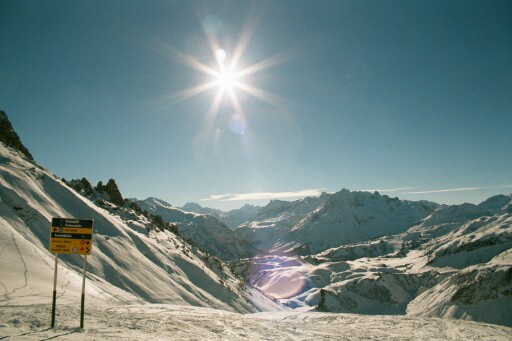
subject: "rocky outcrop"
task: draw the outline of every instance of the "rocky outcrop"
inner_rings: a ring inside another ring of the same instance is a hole
[[[5,112],[0,110],[0,141],[7,145],[7,146],[15,149],[22,153],[26,157],[33,162],[33,158],[28,150],[22,143],[19,137],[13,128]]]
[[[72,188],[79,193],[80,193],[86,196],[91,196],[95,193],[94,192],[93,188],[89,181],[84,177],[82,179],[78,180],[79,179],[74,179],[66,183]]]
[[[115,204],[119,206],[123,206],[124,204],[124,200],[122,196],[114,179],[110,179],[105,186],[105,191],[111,200],[110,201]]]

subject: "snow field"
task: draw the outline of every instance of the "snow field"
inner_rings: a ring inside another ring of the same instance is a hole
[[[79,327],[79,307],[75,305],[61,305],[57,307],[56,329],[48,329],[51,306],[38,305],[7,307],[0,308],[0,340],[112,340],[343,340],[492,340],[510,340],[512,336],[512,328],[460,320],[398,316],[368,316],[352,314],[336,314],[301,311],[271,312],[248,314],[242,314],[206,308],[160,304],[145,304],[141,305],[119,305],[115,306],[97,305],[86,308],[83,331]]]

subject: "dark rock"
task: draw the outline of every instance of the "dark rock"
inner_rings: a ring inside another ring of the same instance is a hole
[[[99,181],[95,189],[101,194],[105,193],[105,188],[102,183],[102,181]]]
[[[25,146],[21,142],[20,138],[14,130],[5,112],[0,110],[0,141],[7,145],[7,146],[15,149],[22,153],[24,156],[33,161],[33,157]]]
[[[109,197],[111,202],[119,206],[123,206],[124,204],[124,200],[116,184],[114,179],[110,179],[107,183],[104,188],[105,192]]]

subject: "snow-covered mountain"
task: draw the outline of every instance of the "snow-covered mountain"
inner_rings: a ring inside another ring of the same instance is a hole
[[[224,211],[216,209],[205,207],[202,206],[196,203],[189,202],[182,206],[181,208],[183,211],[201,214],[210,215],[215,218],[220,220],[221,216],[222,216],[226,213]]]
[[[260,215],[257,220],[243,225],[235,230],[240,237],[254,243],[260,250],[278,249],[285,252],[292,252],[304,255],[314,254],[340,245],[368,240],[380,236],[396,234],[404,231],[415,222],[424,218],[440,205],[425,201],[416,202],[401,200],[377,193],[359,192],[351,192],[344,189],[336,193],[332,194],[323,193],[320,197],[315,198],[311,197],[292,202],[274,201],[260,210]]]
[[[436,285],[417,296],[407,307],[407,314],[413,316],[430,316],[469,319],[503,325],[512,326],[512,315],[511,311],[512,303],[512,249],[508,249],[488,262],[470,266],[456,272]]]
[[[325,311],[367,314],[405,314],[419,316],[454,317],[512,326],[512,262],[510,256],[512,245],[512,214],[508,212],[512,199],[512,195],[493,197],[478,205],[468,204],[439,207],[404,232],[371,240],[341,245],[316,254],[299,257],[289,252],[283,255],[278,248],[270,254],[261,254],[236,270],[248,277],[251,284],[282,303],[294,308],[309,306]]]
[[[506,254],[512,247],[511,207],[512,197],[503,195],[492,197],[478,205],[470,204],[443,206],[427,201],[405,201],[374,193],[342,191],[290,202],[275,200],[259,210],[255,220],[240,225],[235,231],[240,238],[250,242],[259,249],[259,254],[234,266],[235,271],[247,278],[250,284],[263,292],[269,297],[291,308],[310,307],[323,311],[368,314],[406,314],[420,316],[455,317],[508,325],[512,325],[512,314],[507,307],[511,304],[512,266]],[[481,290],[476,298],[460,300],[464,292],[474,292],[476,287]]]
[[[75,191],[54,175],[17,151],[0,143],[0,205],[1,275],[2,304],[39,302],[51,295],[53,258],[48,249],[51,217],[73,217],[94,219],[93,253],[88,257],[88,293],[91,298],[117,302],[153,302],[192,305],[244,312],[255,311],[255,307],[250,302],[244,281],[233,275],[227,266],[203,251],[189,244],[170,230],[157,225],[152,219],[129,208],[118,206],[103,199],[97,201],[102,207],[98,206]],[[65,297],[79,294],[82,257],[74,255],[60,255],[58,286],[65,292]]]
[[[248,221],[254,220],[258,215],[261,208],[260,206],[255,206],[247,204],[238,209],[231,210],[223,214],[220,218],[221,221],[226,224],[229,228],[234,230],[236,228],[240,225]]]
[[[245,204],[243,207],[225,212],[221,210],[204,207],[198,204],[194,203],[186,203],[181,209],[184,211],[210,215],[223,223],[231,229],[234,229],[245,222],[250,221],[256,219],[256,218],[261,208],[262,207]]]
[[[56,338],[127,339],[176,338],[280,339],[392,338],[431,339],[512,339],[512,215],[512,195],[495,196],[477,205],[470,204],[443,206],[424,201],[403,201],[374,193],[342,191],[290,202],[273,201],[263,208],[244,207],[252,218],[233,231],[210,215],[185,212],[160,199],[124,199],[114,180],[92,186],[87,179],[64,181],[36,163],[15,134],[11,145],[0,143],[0,337],[51,339]],[[51,301],[54,258],[48,249],[51,217],[94,218],[93,253],[88,257],[87,300],[94,309],[86,318],[95,325],[85,332],[69,327],[70,316],[76,314],[81,288],[82,256],[59,255],[58,302],[64,335],[45,327]],[[480,321],[509,327],[442,319],[438,317]],[[120,326],[131,332],[119,332]],[[7,131],[14,131],[9,123]],[[267,312],[246,315],[256,311]]]
[[[291,202],[279,200],[272,200],[265,206],[259,210],[258,214],[254,220],[243,224],[235,229],[235,233],[242,239],[246,240],[260,250],[270,250],[276,242],[285,235],[290,232],[293,227],[314,210],[320,206],[326,198],[327,194],[323,194],[319,197],[309,197]]]
[[[246,241],[241,240],[224,224],[210,215],[187,212],[173,207],[168,203],[162,200],[154,198],[148,198],[145,200],[134,200],[142,209],[154,214],[161,216],[166,222],[176,223],[180,235],[184,238],[191,241],[194,245],[225,261],[232,261],[250,257],[256,253],[256,249]]]

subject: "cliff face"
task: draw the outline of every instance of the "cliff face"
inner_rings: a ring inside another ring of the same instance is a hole
[[[5,112],[0,110],[0,141],[7,145],[9,147],[11,147],[21,152],[24,156],[33,161],[33,157],[25,146],[21,142],[20,138],[14,130]]]

